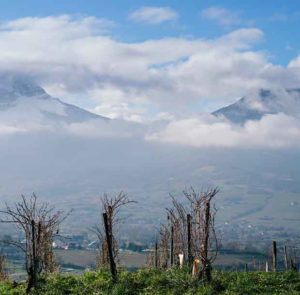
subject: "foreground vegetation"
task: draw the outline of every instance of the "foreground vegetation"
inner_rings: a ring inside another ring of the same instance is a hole
[[[95,272],[85,272],[82,276],[57,274],[49,277],[40,279],[37,290],[32,290],[31,294],[56,295],[72,294],[77,295],[110,294],[108,295],[118,294],[122,295],[149,294],[232,294],[238,295],[261,294],[300,294],[300,274],[295,272],[279,273],[251,272],[213,272],[214,281],[209,284],[204,284],[199,280],[193,279],[187,270],[175,269],[164,270],[144,269],[134,272],[123,271],[119,273],[119,278],[117,283],[113,283],[109,273],[105,271]],[[25,294],[26,290],[26,283],[15,284],[8,282],[6,283],[0,283],[0,294],[11,294],[18,295]]]

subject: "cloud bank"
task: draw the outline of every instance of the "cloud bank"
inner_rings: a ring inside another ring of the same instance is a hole
[[[110,21],[89,17],[76,18],[64,15],[65,16],[38,18],[24,18],[2,24],[0,28],[0,66],[3,71],[20,72],[31,76],[54,96],[63,97],[69,102],[76,104],[108,117],[140,121],[166,112],[174,115],[192,113],[198,110],[212,110],[217,106],[221,106],[243,95],[252,88],[268,87],[275,84],[281,87],[297,87],[300,83],[299,67],[297,61],[291,61],[291,66],[287,68],[269,62],[267,53],[255,50],[255,46],[263,37],[263,32],[255,28],[239,29],[214,39],[165,38],[134,43],[123,42],[110,36]]]
[[[199,148],[208,148],[212,147],[219,148],[273,149],[300,148],[300,119],[283,114],[277,114],[275,115],[266,115],[261,120],[255,121],[247,121],[244,126],[237,125],[218,119],[211,115],[207,115],[175,121],[170,123],[163,129],[156,133],[148,134],[146,137],[147,140],[157,142],[177,144]]]
[[[267,52],[256,49],[256,45],[264,38],[263,32],[256,28],[242,28],[213,39],[189,38],[180,37],[149,40],[142,42],[125,42],[112,37],[111,30],[114,24],[108,20],[91,17],[74,17],[67,15],[38,18],[29,17],[3,23],[0,27],[0,67],[3,72],[26,74],[31,77],[45,88],[50,94],[107,117],[142,123],[146,140],[188,145],[196,147],[218,146],[223,147],[275,147],[279,148],[298,146],[299,120],[285,114],[269,115],[259,121],[248,122],[243,128],[210,116],[198,116],[197,113],[204,110],[212,111],[233,101],[253,89],[274,87],[295,88],[300,86],[300,60],[298,56],[285,67],[271,63]],[[131,18],[136,21],[158,23],[177,18],[177,13],[167,8],[147,7],[132,13]],[[78,134],[94,134],[99,129],[93,122],[88,125],[75,125],[66,127],[70,132]],[[2,134],[14,133],[19,127],[15,125],[3,125],[0,129]],[[149,122],[161,120],[165,123],[153,126]],[[228,19],[222,18],[229,24],[231,15],[223,11]],[[220,11],[210,11],[210,16],[219,15]],[[31,125],[27,129],[35,129]]]

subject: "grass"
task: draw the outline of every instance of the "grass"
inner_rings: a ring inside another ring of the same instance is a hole
[[[99,295],[97,294],[110,295],[167,294],[181,295],[214,294],[250,295],[251,294],[300,294],[300,273],[290,272],[286,273],[242,272],[214,272],[214,281],[210,284],[205,284],[200,280],[192,279],[187,269],[180,270],[175,268],[166,271],[160,270],[142,269],[135,272],[120,271],[117,284],[113,284],[109,273],[105,271],[95,272],[85,272],[82,276],[70,275],[55,275],[45,278],[41,278],[38,289],[34,290],[31,294],[56,295],[65,295],[69,294],[80,295]],[[22,283],[16,285],[8,282],[6,283],[0,283],[0,295],[20,295],[25,294],[26,284]]]

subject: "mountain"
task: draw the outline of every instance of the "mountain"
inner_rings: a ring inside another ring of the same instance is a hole
[[[261,89],[256,92],[254,92],[242,98],[236,102],[228,106],[222,108],[214,112],[213,111],[213,115],[220,117],[224,117],[233,123],[242,124],[249,120],[259,120],[265,115],[269,114],[273,114],[284,113],[288,115],[298,115],[300,112],[300,89],[292,89],[286,90],[282,89],[278,90],[271,90]]]
[[[108,120],[107,118],[91,113],[76,106],[62,102],[60,99],[54,98],[47,94],[45,90],[33,82],[23,77],[3,76],[0,79],[0,121],[5,122],[5,124],[16,124],[20,123],[20,119],[23,123],[30,122],[36,122],[45,124],[58,123],[78,123],[93,119]]]

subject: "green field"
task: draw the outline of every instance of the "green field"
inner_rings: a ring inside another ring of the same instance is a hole
[[[37,289],[32,292],[32,294],[50,295],[63,295],[67,294],[82,295],[104,294],[111,295],[115,294],[124,295],[153,294],[172,294],[177,295],[212,294],[242,295],[261,294],[285,294],[287,295],[300,294],[300,274],[295,272],[279,273],[249,272],[213,272],[213,281],[210,283],[205,283],[200,279],[191,277],[190,272],[186,269],[173,268],[168,270],[143,269],[133,272],[119,271],[118,281],[113,283],[109,273],[105,271],[99,272],[86,272],[80,276],[72,275],[55,275],[45,278],[41,278]],[[15,285],[11,283],[0,283],[0,294],[6,295],[20,295],[25,294],[26,282]]]

